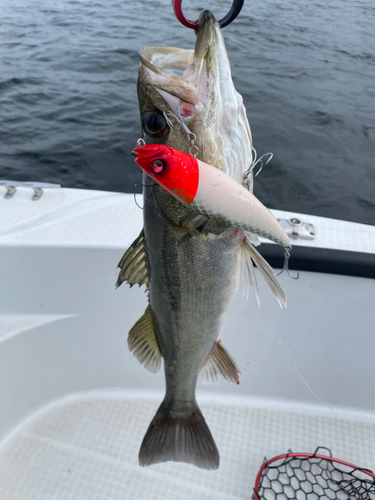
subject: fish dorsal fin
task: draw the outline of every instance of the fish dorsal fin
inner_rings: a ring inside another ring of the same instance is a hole
[[[257,300],[259,305],[258,285],[253,266],[253,261],[266,281],[281,307],[286,307],[287,301],[285,294],[274,275],[273,269],[257,250],[254,248],[251,233],[245,232],[245,237],[243,242],[240,247],[239,256],[240,261],[238,266],[240,286],[244,295],[248,297],[248,285],[253,286]]]
[[[155,334],[151,311],[151,307],[148,306],[143,315],[134,325],[129,332],[128,339],[128,345],[129,349],[145,368],[155,373],[159,371],[161,364],[162,355]]]
[[[219,339],[214,345],[210,353],[203,364],[200,371],[200,375],[208,380],[216,381],[219,374],[223,376],[223,378],[236,384],[239,384],[239,376],[241,372],[233,358]]]
[[[149,279],[148,269],[147,252],[144,235],[144,231],[143,228],[140,234],[127,250],[121,259],[118,265],[120,272],[117,279],[116,288],[120,286],[125,281],[131,286],[137,284],[140,286],[144,284],[148,287]]]

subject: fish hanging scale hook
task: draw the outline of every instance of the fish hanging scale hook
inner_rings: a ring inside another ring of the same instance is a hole
[[[194,21],[186,18],[182,11],[181,5],[183,0],[172,0],[172,6],[174,10],[176,16],[180,23],[189,28],[194,29],[196,33],[197,31],[201,20],[198,19]],[[244,0],[233,0],[232,6],[229,11],[219,22],[220,27],[221,29],[225,27],[231,23],[239,14],[244,4]]]

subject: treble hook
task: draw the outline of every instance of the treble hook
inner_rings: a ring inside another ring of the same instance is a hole
[[[181,6],[182,0],[172,0],[172,5],[176,16],[180,23],[189,28],[194,29],[196,34],[199,26],[199,19],[193,21],[185,17],[182,11]],[[222,18],[219,23],[221,29],[225,27],[231,23],[239,14],[244,4],[244,0],[233,0],[232,6],[227,15]]]
[[[273,157],[273,153],[269,152],[264,154],[258,159],[257,158],[257,152],[253,146],[252,147],[251,149],[254,154],[254,158],[250,166],[243,176],[243,185],[249,189],[249,176],[250,174],[259,163],[261,165],[256,173],[254,177],[258,176],[261,171],[265,165],[266,165],[270,162]],[[268,160],[264,162],[265,157],[267,157],[268,156]]]
[[[189,129],[183,120],[180,109],[182,103],[180,100],[178,107],[178,117],[173,112],[169,111],[163,111],[163,115],[167,123],[170,128],[174,129],[174,126],[172,122],[169,117],[173,117],[180,125],[184,131],[187,135],[187,137],[191,144],[191,147],[189,148],[189,152],[192,156],[196,157],[199,153],[198,147],[194,145],[196,139],[196,135],[192,132]]]
[[[273,157],[273,153],[269,152],[264,154],[253,164],[253,165],[250,171],[252,171],[258,163],[260,163],[260,167],[259,169],[255,175],[255,177],[259,175],[259,174],[265,165],[266,165],[270,162]],[[264,163],[263,161],[265,157],[266,157],[269,156],[266,162]]]
[[[293,246],[289,245],[285,247],[284,258],[284,264],[282,270],[277,274],[274,276],[276,277],[280,275],[285,271],[287,271],[287,273],[291,278],[296,280],[299,279],[299,271],[297,271],[297,276],[293,276],[290,271],[289,268],[289,263],[290,253],[292,249],[292,247]]]
[[[178,111],[178,116],[176,116],[173,112],[169,111],[163,111],[164,118],[165,118],[167,123],[170,128],[174,129],[174,126],[172,122],[169,118],[169,116],[173,117],[181,126],[185,132],[188,136],[189,140],[195,140],[196,138],[195,134],[192,133],[187,126],[183,120],[180,109],[181,107],[182,102],[180,101],[179,103],[177,113]]]

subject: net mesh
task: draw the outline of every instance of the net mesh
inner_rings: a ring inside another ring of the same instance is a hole
[[[369,470],[360,468],[332,457],[328,449],[329,456],[320,455],[319,448],[312,454],[300,454],[289,452],[285,455],[280,456],[265,462],[258,474],[254,490],[253,500],[334,500],[375,500],[375,475]]]

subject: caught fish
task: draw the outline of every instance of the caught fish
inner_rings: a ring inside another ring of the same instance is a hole
[[[199,213],[208,217],[228,221],[231,226],[251,232],[287,247],[290,243],[289,237],[273,215],[253,194],[227,174],[190,155],[163,145],[152,144],[135,148],[133,152],[137,155],[135,161],[143,170],[150,177],[182,203],[193,208]]]
[[[117,287],[123,283],[146,285],[149,303],[144,314],[129,331],[128,347],[147,370],[158,372],[163,359],[166,385],[165,396],[144,437],[139,454],[141,467],[168,461],[189,463],[204,469],[218,469],[219,453],[212,435],[194,396],[199,374],[215,379],[220,375],[235,384],[239,383],[240,370],[219,337],[222,324],[238,286],[239,277],[254,288],[257,296],[257,282],[253,267],[254,262],[281,305],[286,303],[285,295],[273,275],[273,270],[252,245],[259,240],[254,234],[232,226],[229,220],[205,217],[175,198],[148,175],[144,175],[144,227],[140,234],[121,259]],[[143,137],[146,143],[163,145],[187,153],[191,150],[193,136],[199,160],[242,183],[244,174],[252,162],[252,138],[242,99],[234,88],[224,42],[219,25],[210,11],[203,11],[199,20],[195,51],[166,47],[147,47],[140,51],[138,91]],[[173,122],[166,117],[179,115],[182,121]],[[252,177],[248,182],[252,190]]]

